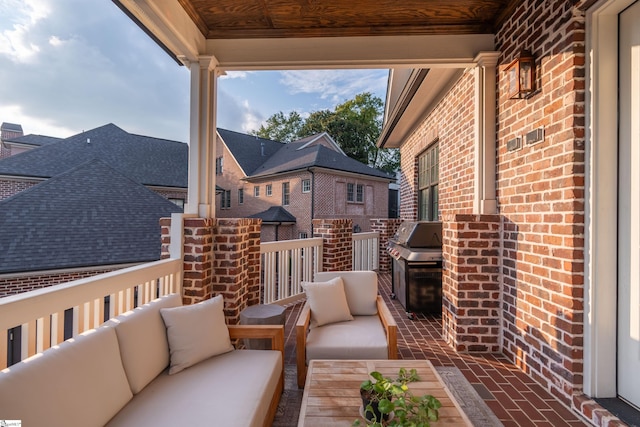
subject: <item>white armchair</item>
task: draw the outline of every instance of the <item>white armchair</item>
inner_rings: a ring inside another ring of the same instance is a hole
[[[305,284],[307,301],[301,311],[296,324],[297,381],[300,388],[304,387],[308,362],[314,359],[397,359],[397,325],[383,299],[378,293],[377,273],[370,271],[334,271],[316,273],[314,284]],[[340,295],[334,292],[344,292],[348,312],[336,317],[335,311],[340,311]],[[342,281],[330,294],[326,294],[335,281],[339,277]],[[326,310],[330,313],[314,312],[311,307],[316,307],[316,311]]]

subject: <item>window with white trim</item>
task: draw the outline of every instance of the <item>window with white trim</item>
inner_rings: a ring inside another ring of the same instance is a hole
[[[244,191],[243,189],[239,189],[238,192],[238,204],[240,204],[240,205],[244,203]]]
[[[271,197],[272,195],[272,184],[267,184],[265,188],[265,190],[266,196]]]
[[[260,195],[260,186],[254,186],[254,197],[259,197]]]
[[[216,175],[221,175],[223,172],[223,158],[222,156],[216,158]]]
[[[289,205],[290,201],[290,186],[289,182],[284,182],[286,183],[282,183],[282,205],[285,206]]]
[[[352,183],[347,183],[347,201],[349,202],[353,202],[355,201],[354,190],[354,184]]]
[[[309,193],[311,190],[311,180],[309,179],[306,179],[302,180],[302,192],[305,193]]]

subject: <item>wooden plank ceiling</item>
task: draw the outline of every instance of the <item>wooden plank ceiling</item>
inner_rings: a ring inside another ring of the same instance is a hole
[[[185,10],[207,39],[287,38],[294,37],[334,37],[448,34],[493,34],[497,26],[521,0],[178,0]]]

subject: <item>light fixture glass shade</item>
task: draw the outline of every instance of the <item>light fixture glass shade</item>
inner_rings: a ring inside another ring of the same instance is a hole
[[[535,60],[532,54],[527,50],[522,50],[517,58],[508,65],[506,69],[509,85],[508,84],[509,97],[513,99],[518,99],[525,98],[531,94],[535,89]]]

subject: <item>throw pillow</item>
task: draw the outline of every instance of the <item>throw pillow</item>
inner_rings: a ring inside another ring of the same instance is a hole
[[[175,374],[207,358],[233,350],[225,321],[223,309],[223,298],[221,294],[213,298],[196,304],[172,308],[162,308],[160,312],[166,326],[170,353],[170,367],[169,374]]]
[[[313,328],[327,324],[353,320],[347,302],[342,279],[339,276],[327,282],[303,282],[302,286],[305,291],[311,310],[311,316],[310,327]]]

